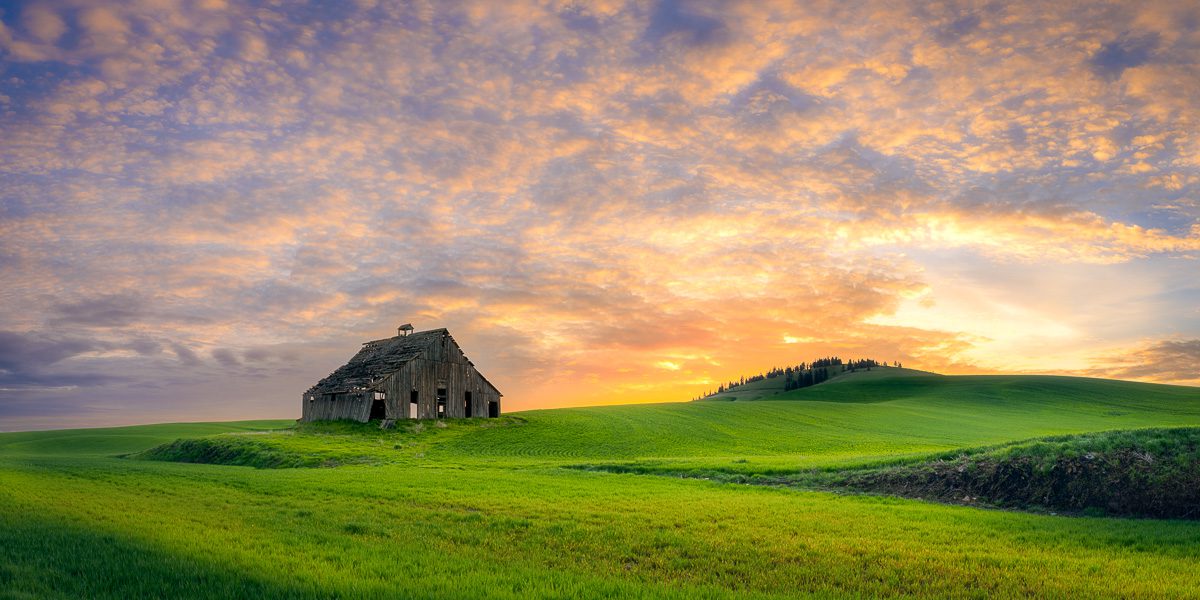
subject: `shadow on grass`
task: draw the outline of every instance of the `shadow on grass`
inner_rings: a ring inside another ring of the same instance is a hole
[[[319,590],[276,581],[268,581],[234,569],[191,557],[176,555],[124,537],[95,531],[68,523],[24,514],[18,519],[11,515],[0,515],[0,599],[88,598],[93,599],[172,598],[327,598],[336,596],[337,590]]]

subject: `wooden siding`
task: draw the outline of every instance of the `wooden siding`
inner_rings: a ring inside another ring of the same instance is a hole
[[[360,393],[337,393],[334,399],[330,399],[328,394],[312,396],[306,394],[303,399],[302,421],[348,419],[364,422],[369,418],[372,392],[362,392]]]
[[[487,417],[489,400],[499,402],[500,394],[481,377],[474,367],[468,364],[421,359],[414,359],[386,380],[381,388],[386,394],[386,409],[387,419],[408,419],[411,394],[414,390],[418,393],[418,404],[417,419],[437,419],[437,389],[445,389],[447,398],[445,418],[466,418],[466,393],[471,392],[472,417]]]
[[[471,392],[471,417],[489,417],[489,402],[495,402],[499,413],[501,395],[497,389],[481,375],[467,359],[458,344],[447,333],[440,341],[429,346],[423,357],[410,359],[395,371],[376,383],[370,391],[338,394],[335,400],[319,395],[312,399],[307,393],[303,399],[303,421],[349,419],[365,422],[369,419],[375,390],[385,392],[385,414],[388,419],[410,419],[410,401],[413,390],[418,394],[417,419],[437,419],[437,390],[446,390],[446,418],[466,418],[466,393]]]

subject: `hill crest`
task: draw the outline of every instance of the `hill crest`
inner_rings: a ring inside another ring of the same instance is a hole
[[[756,376],[742,383],[720,387],[717,392],[696,399],[696,401],[752,401],[789,399],[802,397],[796,394],[810,388],[827,385],[878,379],[921,376],[941,377],[940,374],[897,366],[875,363],[870,365],[853,368],[846,364],[824,365],[806,370],[817,373],[820,380],[806,385],[789,385],[789,374],[787,370],[773,369],[760,377]]]

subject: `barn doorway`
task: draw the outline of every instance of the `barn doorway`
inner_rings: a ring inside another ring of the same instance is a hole
[[[499,418],[499,403],[496,401],[488,401],[488,418]]]
[[[378,391],[373,393],[373,398],[370,411],[369,420],[381,420],[386,418],[386,397],[384,393]]]
[[[466,390],[464,398],[464,413],[466,418],[470,418],[473,416],[472,399],[472,392]]]
[[[410,392],[410,400],[408,412],[408,418],[413,419],[418,419],[419,397],[419,392],[415,389]]]
[[[438,388],[436,394],[436,406],[437,408],[436,417],[441,419],[446,417],[447,403],[447,390],[444,388]]]

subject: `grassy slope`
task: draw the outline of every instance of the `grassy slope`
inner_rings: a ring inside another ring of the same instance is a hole
[[[122,427],[6,433],[0,434],[0,456],[10,457],[24,455],[110,456],[143,450],[181,438],[237,432],[246,432],[282,429],[292,426],[295,420],[260,420],[251,421],[208,423],[175,423]]]
[[[785,377],[774,377],[748,383],[738,386],[733,389],[700,399],[704,401],[741,401],[756,400],[780,394],[784,391]]]
[[[850,491],[927,499],[972,506],[1001,507],[1047,513],[1200,519],[1200,427],[1171,427],[1107,431],[1046,437],[975,448],[964,448],[916,457],[892,457],[882,462],[845,468],[834,465],[764,474],[723,467],[682,468],[673,464],[618,463],[573,465],[580,470],[615,473],[632,473],[701,479],[751,485],[788,486],[803,490]]]
[[[773,377],[741,385],[731,390],[703,398],[700,401],[744,401],[777,400],[785,391],[786,377]],[[899,377],[920,376],[939,376],[934,373],[912,369],[884,366],[874,367],[870,370],[863,369],[834,373],[843,366],[827,367],[832,375],[830,379],[817,386],[823,386],[837,383],[856,382],[868,379],[889,379]]]
[[[844,460],[855,461],[906,453],[927,452],[1057,434],[1154,426],[1200,424],[1200,389],[1068,377],[931,377],[867,378],[856,384],[820,385],[787,393],[784,400],[747,403],[705,402],[532,411],[519,414],[529,422],[521,427],[493,428],[449,440],[434,450],[445,456],[535,458],[539,460],[658,460],[705,464],[724,464],[743,459],[745,469],[793,466]]]
[[[1200,425],[1200,389],[1062,378],[911,378],[887,381],[874,378],[795,391],[791,401],[743,403],[710,402],[526,412],[487,427],[478,421],[357,439],[385,458],[380,466],[277,470],[125,460],[104,455],[141,450],[176,437],[258,427],[244,424],[178,425],[107,431],[98,438],[84,431],[0,435],[0,597],[318,597],[367,598],[397,596],[482,597],[839,597],[904,594],[921,597],[1200,597],[1200,524],[1152,520],[1066,519],[892,499],[724,485],[713,482],[585,472],[558,468],[579,462],[634,461],[717,466],[752,471],[838,464],[1053,434],[1148,426]],[[309,450],[355,444],[355,432],[333,429],[321,435],[254,435]]]
[[[830,385],[851,382],[855,383],[869,379],[888,379],[900,377],[918,377],[941,376],[935,373],[900,367],[881,366],[874,367],[869,370],[863,369],[843,373],[821,384],[822,385]]]
[[[1004,506],[1041,507],[1047,510],[1086,511],[1096,514],[1189,518],[1200,518],[1200,428],[1153,428],[1046,438],[917,463],[831,474],[835,483],[860,489],[877,490],[908,497],[935,498],[957,502],[982,502]]]

